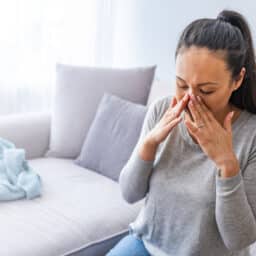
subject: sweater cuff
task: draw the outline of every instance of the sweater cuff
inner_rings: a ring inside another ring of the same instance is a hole
[[[219,175],[219,169],[217,173],[216,171],[216,194],[220,194],[219,195],[223,193],[230,192],[236,190],[237,187],[239,187],[243,179],[242,177],[241,170],[239,170],[238,174],[234,175],[236,176],[228,177],[224,178]]]

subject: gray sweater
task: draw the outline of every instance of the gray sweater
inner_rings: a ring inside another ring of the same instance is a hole
[[[233,137],[233,149],[240,163],[240,172],[235,176],[227,178],[220,177],[218,169],[212,160],[208,158],[199,145],[195,143],[189,134],[183,120],[178,124],[158,147],[154,161],[146,161],[140,158],[138,150],[145,136],[161,118],[168,107],[172,96],[171,95],[156,99],[150,106],[145,117],[139,140],[129,159],[119,175],[119,182],[122,196],[128,203],[132,204],[144,198],[144,203],[136,219],[128,225],[131,233],[142,238],[151,255],[190,256],[226,256],[230,255],[243,256],[250,255],[250,245],[256,241],[256,116],[244,109],[232,125]],[[183,110],[182,114],[183,118],[185,114]]]

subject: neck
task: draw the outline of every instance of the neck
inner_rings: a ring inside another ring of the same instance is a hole
[[[223,126],[224,122],[224,121],[226,117],[229,112],[234,111],[234,114],[232,120],[232,122],[233,124],[238,117],[241,111],[241,110],[233,105],[229,104],[231,105],[229,105],[223,110],[219,113],[218,113],[215,115],[214,115],[217,121]]]

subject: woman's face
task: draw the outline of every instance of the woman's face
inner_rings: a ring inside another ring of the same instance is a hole
[[[227,68],[225,61],[217,54],[210,51],[206,48],[199,48],[193,46],[180,52],[177,56],[176,61],[176,97],[178,101],[187,93],[200,96],[211,111],[216,115],[229,107],[229,99],[233,91],[241,85],[245,69],[243,68],[240,74],[239,79],[235,81],[231,81],[231,72]]]

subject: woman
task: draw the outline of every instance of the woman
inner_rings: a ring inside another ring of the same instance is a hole
[[[129,224],[129,234],[120,240],[118,244],[110,250],[107,256],[142,256],[146,255],[207,256],[250,255],[248,247],[256,241],[256,97],[256,70],[254,50],[250,29],[244,17],[238,12],[223,10],[216,19],[199,19],[194,21],[185,28],[179,40],[175,56],[176,64],[176,95],[163,97],[151,104],[145,118],[139,140],[129,160],[120,173],[119,181],[122,195],[127,202],[134,203],[146,197],[145,203],[136,220]]]

